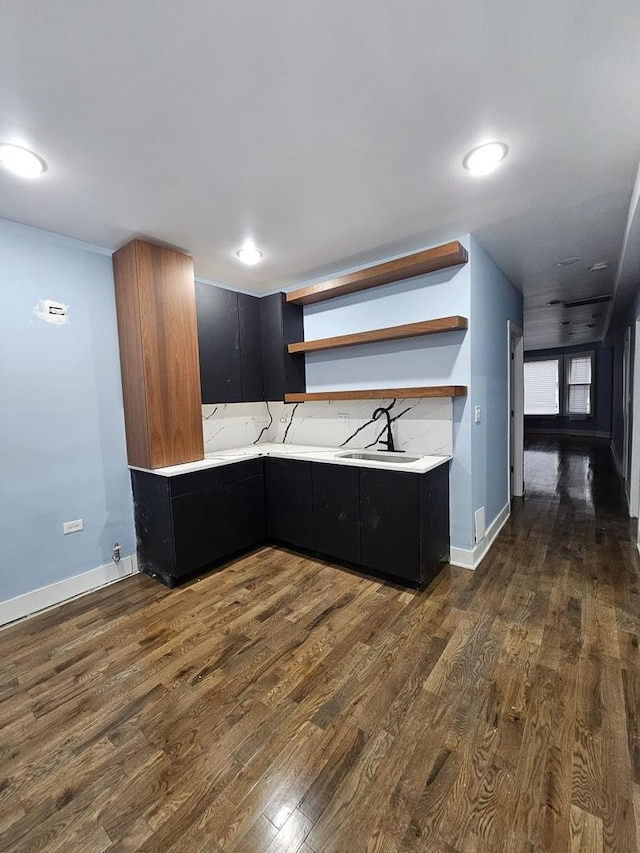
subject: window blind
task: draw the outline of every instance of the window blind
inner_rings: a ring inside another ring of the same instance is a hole
[[[560,402],[559,387],[559,359],[548,359],[536,361],[525,361],[524,366],[524,415],[559,415]]]
[[[570,358],[568,388],[568,411],[570,415],[591,415],[591,409],[592,360],[590,356],[578,356]]]

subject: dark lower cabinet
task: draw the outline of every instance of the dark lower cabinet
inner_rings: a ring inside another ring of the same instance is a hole
[[[138,553],[141,570],[157,577],[170,587],[208,565],[263,542],[266,535],[266,524],[263,467],[262,459],[256,459],[171,477],[144,472],[132,471]]]
[[[267,535],[274,540],[309,550],[314,550],[313,521],[312,480],[311,469],[313,463],[297,460],[291,460],[268,457],[265,460],[265,488],[267,511]]]
[[[448,464],[421,474],[266,457],[170,477],[133,470],[132,477],[140,569],[172,586],[201,569],[269,539],[364,568],[417,587],[431,579],[449,557],[449,503]]]
[[[360,539],[360,503],[359,468],[332,464],[312,463],[314,549],[320,553],[333,558],[357,564],[361,562]]]
[[[360,468],[361,564],[365,567],[419,585],[434,577],[449,557],[449,504],[448,465],[444,464],[424,474]]]
[[[377,571],[415,581],[420,581],[420,541],[419,530],[418,475],[408,473],[374,469],[360,469],[361,542],[361,556],[362,564]]]

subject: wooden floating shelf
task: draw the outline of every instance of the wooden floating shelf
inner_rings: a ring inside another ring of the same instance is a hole
[[[287,302],[302,305],[307,305],[414,277],[450,267],[466,263],[468,259],[467,251],[458,240],[437,247],[380,264],[304,288],[289,292],[286,297]]]
[[[361,399],[425,398],[450,397],[457,397],[466,396],[467,386],[451,385],[441,386],[413,387],[381,389],[369,389],[304,393],[291,393],[285,395],[285,403],[293,403],[319,401]]]
[[[396,340],[451,331],[468,329],[468,319],[460,316],[446,317],[397,326],[346,335],[308,341],[292,343],[288,345],[288,353],[308,352],[353,346],[361,344]]]

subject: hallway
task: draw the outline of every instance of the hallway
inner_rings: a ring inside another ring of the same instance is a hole
[[[624,515],[620,488],[604,442],[536,437],[528,440],[525,463],[527,491],[483,565],[475,573],[447,566],[427,589],[414,593],[278,548],[265,548],[172,592],[142,574],[0,631],[0,850],[13,851],[234,851],[489,853],[637,853],[640,822],[640,589],[633,523]]]

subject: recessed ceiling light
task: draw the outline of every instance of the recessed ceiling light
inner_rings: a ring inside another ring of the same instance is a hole
[[[582,260],[578,257],[568,257],[557,262],[557,267],[564,267],[572,265]]]
[[[498,142],[492,142],[481,145],[475,148],[466,155],[463,161],[463,166],[472,173],[480,175],[485,175],[494,171],[506,156],[508,152],[508,148],[504,143]]]
[[[597,325],[594,323],[587,323],[589,324],[585,324],[585,328],[589,329],[592,328],[593,328]]]
[[[595,272],[604,270],[608,268],[609,264],[605,262],[598,262],[589,267],[590,272]]]
[[[549,301],[545,304],[548,306],[555,306],[563,304],[563,301],[558,299],[554,299],[554,300]]]
[[[36,177],[43,173],[47,168],[45,161],[34,153],[26,149],[12,144],[5,143],[0,145],[0,164],[13,173],[21,177],[31,178]]]
[[[236,252],[236,256],[244,263],[248,265],[256,265],[262,258],[264,253],[252,244],[247,244]]]

